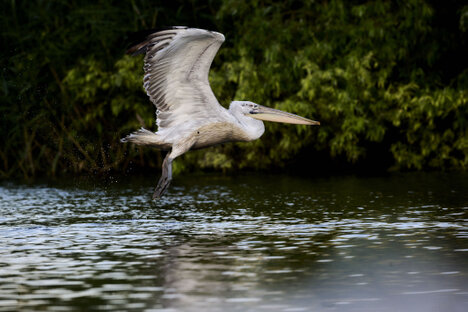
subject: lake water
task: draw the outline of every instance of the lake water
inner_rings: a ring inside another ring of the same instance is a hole
[[[301,178],[259,173],[255,175],[227,176],[177,176],[166,197],[156,203],[150,200],[157,178],[118,178],[108,184],[84,180],[24,184],[13,182],[0,182],[0,311],[309,311],[468,311],[468,174],[402,174],[380,177]]]

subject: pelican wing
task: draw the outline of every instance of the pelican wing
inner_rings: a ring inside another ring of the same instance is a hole
[[[209,70],[213,59],[224,40],[224,36],[220,33],[199,29],[178,27],[173,29],[157,32],[149,35],[146,41],[130,49],[129,53],[137,54],[146,53],[144,60],[144,87],[148,95],[157,108],[156,116],[158,129],[170,128],[191,121],[199,119],[217,119],[223,109],[219,104],[210,87],[208,77]]]

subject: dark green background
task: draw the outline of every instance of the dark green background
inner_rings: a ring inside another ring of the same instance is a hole
[[[377,171],[394,170],[465,170],[468,166],[468,6],[462,1],[280,1],[170,1],[153,2],[149,1],[11,1],[1,1],[1,35],[0,126],[1,132],[0,177],[119,172],[159,166],[162,156],[159,152],[121,144],[118,139],[142,126],[155,130],[154,109],[142,88],[142,57],[125,56],[134,32],[173,25],[185,25],[219,31],[225,34],[226,40],[214,61],[210,75],[211,85],[221,104],[227,106],[231,100],[248,100],[296,113],[322,122],[320,127],[293,126],[269,123],[264,136],[255,142],[230,144],[190,153],[175,162],[175,171],[202,169],[233,170],[242,168],[298,171],[303,172],[357,170]]]

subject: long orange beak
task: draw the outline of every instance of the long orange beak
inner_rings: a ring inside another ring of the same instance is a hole
[[[260,120],[278,122],[294,124],[311,125],[320,125],[320,122],[312,120],[290,113],[275,109],[259,105],[256,109],[247,114],[250,117]]]

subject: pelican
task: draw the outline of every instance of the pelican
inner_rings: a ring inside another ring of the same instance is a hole
[[[199,149],[227,142],[256,140],[263,134],[265,129],[262,120],[305,125],[319,125],[319,122],[247,101],[232,101],[228,110],[221,106],[210,88],[208,77],[210,66],[225,37],[220,33],[201,29],[182,27],[175,27],[171,29],[155,32],[149,35],[145,41],[130,48],[127,53],[134,55],[144,54],[144,87],[151,101],[156,107],[156,123],[159,129],[155,133],[143,128],[125,137],[120,141],[153,147],[167,152],[162,165],[162,174],[154,191],[153,199],[160,198],[166,191],[172,179],[172,163],[174,159],[192,149]]]

